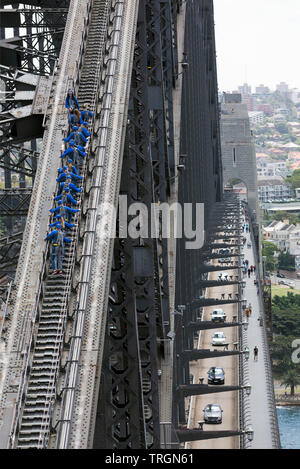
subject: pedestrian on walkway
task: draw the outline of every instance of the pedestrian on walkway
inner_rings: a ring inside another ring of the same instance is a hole
[[[251,272],[250,267],[248,270],[248,278],[250,278]]]
[[[252,274],[254,270],[254,266],[252,264],[250,267],[251,272]]]
[[[256,345],[254,348],[254,361],[258,361],[258,348]]]
[[[248,306],[248,308],[251,316],[252,312],[252,306],[250,302]]]
[[[249,321],[250,313],[250,312],[249,308],[246,308],[245,313],[247,321]]]

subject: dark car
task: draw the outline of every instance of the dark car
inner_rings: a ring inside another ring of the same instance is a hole
[[[211,367],[208,372],[208,384],[224,384],[225,380],[225,373],[222,367]]]
[[[282,273],[277,272],[277,277],[281,278],[285,278],[285,275],[281,274]]]

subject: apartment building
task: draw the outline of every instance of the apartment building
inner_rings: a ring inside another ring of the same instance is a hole
[[[287,199],[292,197],[292,189],[290,185],[280,176],[258,176],[258,195],[259,201],[265,203],[269,201],[273,201],[278,200]]]

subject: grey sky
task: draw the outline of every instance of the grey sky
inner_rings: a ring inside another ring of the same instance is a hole
[[[224,91],[233,90],[246,81],[252,86],[256,86],[262,83],[274,89],[277,83],[284,81],[293,87],[300,88],[300,62],[299,58],[300,40],[300,0],[214,0],[216,41],[219,90]]]

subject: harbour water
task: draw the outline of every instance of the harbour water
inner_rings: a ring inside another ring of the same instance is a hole
[[[279,425],[281,444],[282,449],[300,449],[300,406],[277,406],[278,423]]]

